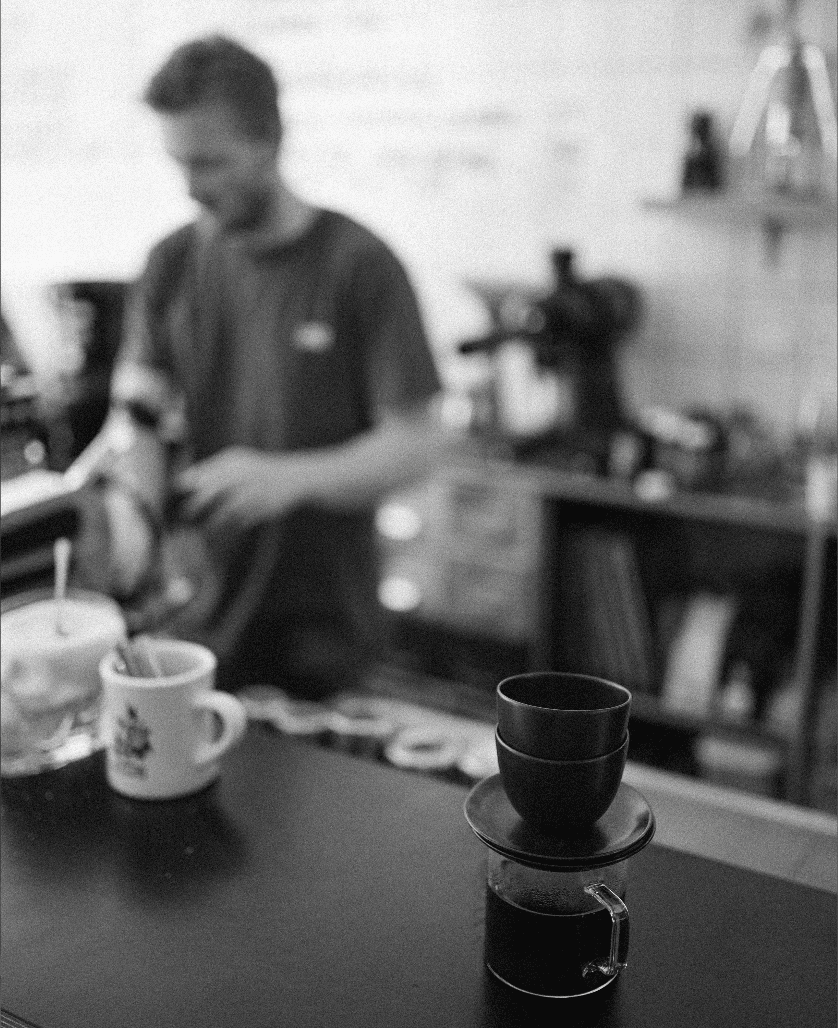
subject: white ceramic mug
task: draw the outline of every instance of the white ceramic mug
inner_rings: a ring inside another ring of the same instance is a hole
[[[240,701],[226,693],[214,691],[216,659],[212,651],[195,643],[168,639],[150,639],[148,643],[163,675],[144,679],[121,672],[117,653],[111,653],[99,664],[104,693],[103,708],[103,730],[106,747],[106,770],[109,786],[125,796],[146,799],[165,799],[193,794],[210,784],[220,774],[220,757],[241,740],[246,728],[246,711]],[[220,735],[215,739],[215,714],[222,722]]]

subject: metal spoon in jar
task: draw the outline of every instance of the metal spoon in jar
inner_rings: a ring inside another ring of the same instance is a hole
[[[66,601],[68,576],[71,554],[71,541],[67,538],[58,538],[54,544],[54,571],[55,631],[57,635],[66,637],[69,633],[66,624]]]

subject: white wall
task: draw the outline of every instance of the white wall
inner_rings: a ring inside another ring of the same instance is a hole
[[[781,432],[790,429],[812,380],[834,383],[836,371],[836,232],[789,237],[775,265],[767,261],[760,232],[662,218],[642,209],[642,197],[676,189],[690,110],[708,106],[728,129],[759,49],[748,29],[757,0],[428,0],[416,5],[380,0],[181,0],[39,0],[2,0],[2,232],[4,303],[24,294],[23,284],[81,275],[135,275],[151,242],[190,214],[176,175],[160,156],[153,123],[136,101],[146,79],[174,45],[193,35],[217,28],[234,34],[269,59],[285,82],[288,175],[307,196],[357,215],[389,239],[414,273],[438,353],[449,376],[457,369],[449,357],[458,338],[483,328],[484,314],[462,283],[469,276],[549,283],[548,250],[557,244],[576,247],[582,274],[613,272],[633,277],[648,293],[647,325],[624,355],[625,383],[634,403],[750,404]],[[805,34],[836,54],[836,0],[806,0],[803,15]],[[31,304],[21,302],[9,313],[34,326]],[[50,336],[30,328],[25,334],[36,349]]]

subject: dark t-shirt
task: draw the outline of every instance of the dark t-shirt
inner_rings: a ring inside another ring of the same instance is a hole
[[[404,412],[440,388],[413,289],[399,261],[382,241],[347,216],[321,210],[302,237],[255,252],[198,222],[179,230],[154,247],[132,300],[118,375],[167,386],[183,405],[185,429],[184,449],[192,459],[201,460],[232,444],[279,452],[336,446],[373,427],[383,416]],[[207,540],[222,585],[216,601],[191,633],[209,644],[219,656],[221,682],[227,687],[268,680],[294,691],[315,692],[352,685],[378,644],[375,549],[371,511],[349,514],[302,508],[276,522],[241,536]]]

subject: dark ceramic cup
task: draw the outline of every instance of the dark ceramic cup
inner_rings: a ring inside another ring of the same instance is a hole
[[[496,700],[499,732],[505,742],[518,751],[547,760],[579,760],[601,756],[619,748],[627,731],[631,704],[631,693],[625,687],[594,677],[571,673],[535,672],[509,677],[500,682],[496,691]]]
[[[588,760],[558,761],[546,760],[523,753],[509,746],[496,731],[495,737],[501,780],[510,803],[523,820],[542,831],[552,834],[572,834],[591,826],[607,811],[619,789],[627,757],[629,737],[626,733],[621,745],[610,753]]]

